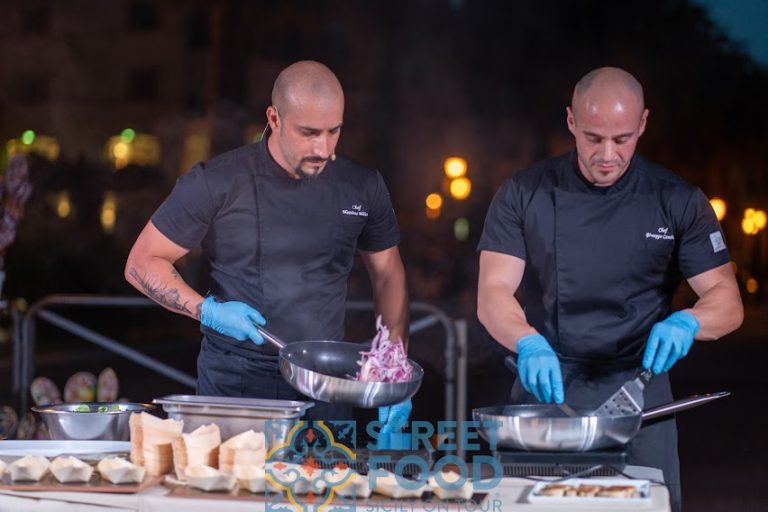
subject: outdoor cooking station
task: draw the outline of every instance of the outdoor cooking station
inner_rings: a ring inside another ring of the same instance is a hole
[[[728,395],[724,393],[691,397],[643,411],[641,376],[639,394],[632,395],[630,381],[618,391],[621,400],[608,400],[608,407],[584,413],[553,405],[504,405],[473,410],[473,421],[478,434],[490,443],[485,462],[467,460],[468,475],[474,478],[475,490],[469,501],[439,501],[429,489],[421,498],[396,500],[377,494],[353,502],[365,510],[521,510],[564,510],[611,504],[610,510],[669,511],[669,495],[660,470],[628,465],[625,444],[638,430],[643,420],[679,411]],[[5,475],[0,486],[0,499],[17,511],[48,510],[104,510],[104,506],[115,509],[151,511],[183,506],[184,510],[261,510],[276,499],[288,506],[288,497],[274,493],[252,493],[239,487],[227,492],[205,492],[161,476],[117,493],[101,486],[59,484],[50,477],[42,486],[18,486]],[[394,384],[358,382],[343,377],[354,370],[359,347],[339,342],[310,342],[287,345],[267,332],[263,333],[280,349],[282,375],[293,387],[316,400],[335,401],[368,408],[399,402],[417,392],[424,371],[416,364],[413,381]],[[265,433],[267,447],[279,446],[314,403],[291,401],[173,395],[156,398],[149,409],[160,405],[170,420],[183,421],[183,433],[214,423],[220,428],[222,441],[251,429]],[[347,442],[352,456],[313,461],[317,468],[332,468],[341,462],[363,476],[379,468],[416,481],[445,468],[440,459],[451,454],[420,446],[397,450],[373,450],[365,428],[359,428],[355,443]],[[83,432],[90,432],[84,444],[124,438],[108,430],[125,421],[107,421],[70,410],[51,410],[41,407],[35,409],[62,441],[75,438]],[[580,478],[610,486],[643,485],[639,498],[601,503],[598,497],[546,501],[538,492],[545,483],[556,480],[575,481]],[[46,456],[77,453],[70,444],[50,449]],[[306,465],[307,457],[295,454],[283,461]],[[37,453],[45,442],[29,441],[26,449]],[[14,442],[0,442],[0,458],[4,457],[3,450]],[[122,455],[126,456],[131,444],[124,442]],[[280,428],[268,427],[269,422],[280,424]],[[508,358],[507,364],[514,368],[514,361]],[[96,432],[101,424],[106,431]]]
[[[491,489],[475,493],[470,502],[438,501],[429,492],[421,498],[396,500],[374,494],[370,498],[355,500],[359,510],[389,510],[430,511],[439,506],[441,510],[569,510],[569,504],[555,504],[552,509],[544,504],[527,502],[531,489],[543,478],[573,474],[589,469],[585,474],[597,477],[610,476],[619,484],[626,479],[619,471],[633,478],[660,479],[660,472],[646,468],[626,466],[624,453],[620,450],[575,453],[559,452],[534,452],[502,449],[490,454],[501,463],[504,475]],[[92,492],[72,486],[65,490],[63,484],[46,490],[18,491],[4,486],[0,491],[3,505],[18,512],[41,510],[69,510],[84,511],[125,510],[160,511],[177,507],[194,512],[203,510],[240,511],[267,510],[265,499],[275,499],[276,495],[265,496],[238,491],[228,493],[204,492],[160,480],[133,492]],[[180,395],[155,399],[168,415],[184,419],[187,431],[215,418],[224,425],[235,426],[232,432],[256,423],[242,416],[251,413],[236,399],[222,399],[222,404],[207,404],[204,398]],[[384,456],[390,461],[381,468],[392,471],[404,457],[419,457],[432,469],[442,453],[424,449],[375,451],[366,447],[370,439],[363,433],[359,433],[356,440],[354,469],[363,474],[371,470],[369,462],[373,455]],[[651,485],[649,495],[641,508],[645,511],[669,511],[667,489],[662,485]],[[281,404],[280,415],[296,416],[306,411],[309,403]],[[418,477],[421,465],[406,464],[401,467],[401,475],[410,478]],[[636,510],[638,505],[628,502],[626,506],[612,507],[611,510]],[[234,423],[223,422],[221,414],[229,415]],[[262,401],[255,401],[261,408],[271,405]],[[488,467],[479,471],[485,479]]]
[[[660,475],[647,468],[626,467],[622,451],[583,453],[538,453],[502,449],[492,454],[501,464],[504,474],[491,489],[476,492],[469,502],[441,501],[428,493],[421,498],[396,500],[375,494],[367,499],[358,499],[355,503],[359,510],[433,510],[439,506],[443,510],[550,510],[545,505],[528,503],[526,498],[533,487],[543,476],[576,473],[589,466],[593,476],[619,475],[610,468],[617,468],[637,478],[659,479]],[[276,495],[261,495],[244,492],[205,492],[165,482],[161,478],[133,492],[116,493],[72,488],[63,493],[65,484],[37,490],[14,490],[6,484],[1,489],[3,503],[17,512],[39,510],[70,510],[85,511],[109,509],[155,511],[177,508],[191,511],[216,510],[228,511],[268,509],[264,499],[276,500]],[[155,399],[168,416],[184,419],[187,431],[212,420],[221,423],[229,435],[242,428],[258,427],[258,419],[246,417],[255,414],[236,399],[220,398],[220,403],[209,403],[206,398],[187,395],[177,395]],[[406,457],[418,457],[432,469],[442,453],[427,449],[375,451],[368,448],[369,439],[363,430],[357,436],[354,449],[355,457],[352,468],[364,475],[371,470],[369,462],[372,456],[384,457],[389,462],[379,467],[392,472]],[[296,420],[312,405],[308,403],[284,403],[266,413],[269,401],[256,400],[252,406],[263,408],[257,415],[284,417]],[[663,511],[669,510],[667,489],[662,485],[651,485],[649,498],[642,503],[642,510]],[[416,478],[422,469],[422,464],[400,464],[400,474],[408,478]],[[38,452],[55,441],[29,441],[27,446]],[[0,443],[0,458],[9,459],[1,450],[11,442]],[[569,510],[569,505],[558,504],[553,510]],[[71,445],[62,445],[62,451],[71,451]],[[127,451],[129,445],[123,442]]]

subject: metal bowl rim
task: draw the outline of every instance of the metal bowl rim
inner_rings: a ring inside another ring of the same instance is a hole
[[[93,414],[122,414],[154,410],[158,407],[152,404],[135,402],[83,402],[81,403],[72,403],[52,404],[44,406],[35,406],[31,408],[32,411],[42,414],[65,414],[72,413],[80,415]],[[138,406],[133,409],[117,411],[76,411],[62,408],[64,407],[74,407],[82,405],[108,405],[113,404],[133,406]]]

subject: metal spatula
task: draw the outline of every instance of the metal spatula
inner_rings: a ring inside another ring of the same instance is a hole
[[[653,371],[649,369],[643,371],[634,379],[626,381],[622,387],[595,410],[594,414],[598,416],[626,416],[642,414],[644,403],[643,391],[653,376]]]

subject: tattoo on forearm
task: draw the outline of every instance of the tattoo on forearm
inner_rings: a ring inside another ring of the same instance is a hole
[[[193,314],[191,310],[187,307],[189,301],[182,303],[180,300],[180,294],[177,288],[170,288],[165,284],[145,275],[141,276],[135,268],[130,268],[129,273],[142,288],[144,292],[148,297],[169,308],[183,313]],[[199,319],[200,315],[197,310],[195,318]],[[175,275],[179,274],[174,271]]]

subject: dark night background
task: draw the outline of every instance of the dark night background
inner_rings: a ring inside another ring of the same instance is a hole
[[[13,244],[6,251],[3,295],[18,314],[49,294],[137,295],[122,277],[125,258],[138,233],[180,175],[194,162],[252,141],[262,131],[273,80],[281,68],[298,59],[318,59],[336,72],[346,92],[345,124],[338,152],[381,171],[390,189],[403,234],[402,248],[412,299],[436,305],[453,318],[467,320],[469,337],[468,409],[505,402],[512,379],[500,364],[504,352],[483,331],[475,316],[477,260],[475,248],[491,196],[507,176],[533,162],[572,148],[564,117],[574,83],[590,69],[608,64],[629,70],[643,83],[651,118],[637,152],[671,169],[728,204],[723,224],[748,314],[743,329],[716,343],[701,343],[671,372],[676,397],[728,388],[732,398],[678,415],[685,510],[762,510],[766,505],[766,418],[759,412],[768,379],[764,369],[767,234],[745,235],[741,226],[744,209],[768,207],[768,124],[768,68],[720,26],[701,2],[658,0],[635,2],[584,0],[500,1],[484,0],[340,1],[132,0],[0,1],[0,140],[6,143],[33,129],[41,149],[47,136],[55,139],[59,155],[45,157],[27,148],[33,190]],[[160,310],[94,311],[61,308],[61,312],[193,375],[198,336],[195,323]],[[113,366],[121,378],[122,394],[136,401],[191,390],[161,377],[149,379],[138,367],[41,323],[38,330],[37,373],[51,376],[60,386],[72,372]],[[439,328],[413,337],[412,352],[431,376],[415,399],[414,419],[438,419],[442,409],[443,347]],[[428,219],[423,201],[430,192],[444,192],[443,160],[454,155],[466,158],[473,191],[464,202],[447,198],[439,219]],[[117,162],[109,139],[132,127],[159,155]],[[11,323],[9,308],[0,319],[0,396],[10,401]],[[205,291],[205,268],[194,252],[180,264],[179,271],[198,291]],[[350,283],[350,298],[368,300],[367,277],[359,264]],[[372,318],[350,315],[350,340],[369,336]],[[454,237],[454,222],[461,217],[470,223],[466,240]],[[102,224],[105,197],[115,205],[115,224]],[[675,302],[682,308],[691,297],[684,287]],[[1,164],[21,145],[8,142]]]

